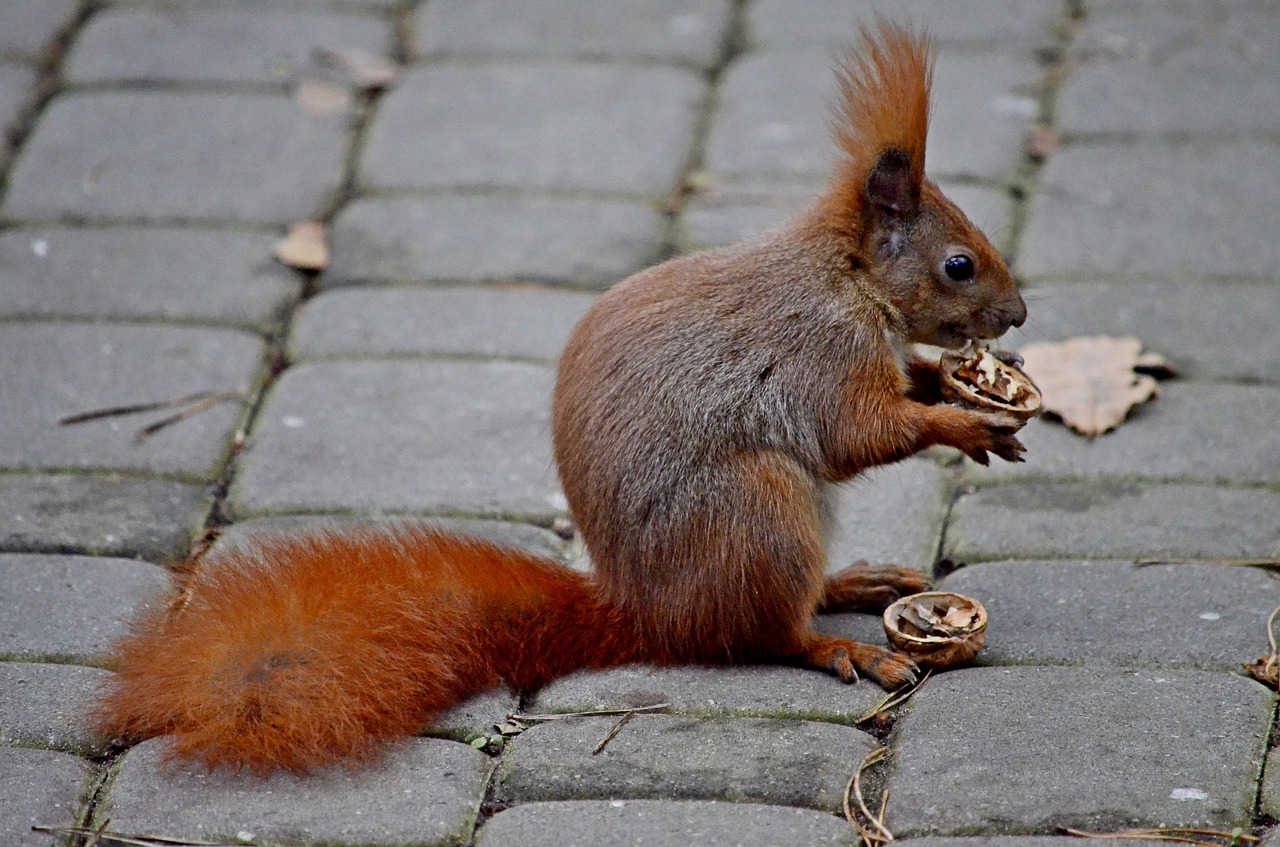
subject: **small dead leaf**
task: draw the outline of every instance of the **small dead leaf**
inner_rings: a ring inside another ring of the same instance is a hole
[[[1092,438],[1119,426],[1133,407],[1159,396],[1159,387],[1154,377],[1134,370],[1141,365],[1146,366],[1138,338],[1073,337],[1058,343],[1042,343],[1029,345],[1019,351],[1024,359],[1023,369],[1036,383],[1043,395],[1043,407],[1046,414],[1059,419],[1075,431]]]
[[[941,622],[946,626],[950,628],[959,630],[968,629],[972,624],[976,615],[975,610],[951,606],[941,618]]]
[[[304,221],[293,224],[287,237],[276,244],[273,249],[273,256],[285,265],[302,270],[315,271],[324,270],[329,265],[330,257],[324,225],[314,221]]]
[[[1044,125],[1036,125],[1029,131],[1026,142],[1027,151],[1032,158],[1042,162],[1047,160],[1058,151],[1062,143],[1060,134],[1051,127]]]
[[[328,49],[320,48],[315,51],[314,56],[318,63],[340,69],[357,88],[367,91],[381,90],[394,85],[399,78],[401,71],[397,64],[384,57],[354,49]]]
[[[303,110],[314,115],[325,117],[336,115],[348,111],[352,104],[352,93],[345,87],[312,77],[305,77],[298,82],[294,92],[294,99]]]
[[[1280,687],[1280,664],[1276,663],[1274,655],[1258,659],[1255,663],[1244,663],[1243,668],[1250,677],[1274,690]]]

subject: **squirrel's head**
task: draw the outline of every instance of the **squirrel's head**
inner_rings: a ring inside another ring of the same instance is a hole
[[[1006,264],[979,229],[924,174],[925,141],[927,136],[932,65],[928,40],[893,25],[882,23],[876,35],[863,30],[860,46],[841,66],[839,76],[842,99],[834,134],[844,154],[827,201],[834,203],[853,269],[900,312],[909,341],[954,348],[973,338],[991,339],[1024,322],[1027,310]]]
[[[970,339],[991,339],[1000,336],[1012,326],[1021,326],[1026,317],[1026,306],[1003,259],[977,227],[930,180],[914,183],[905,159],[898,150],[885,152],[867,179],[863,235],[859,259],[877,289],[902,315],[909,341],[957,348]]]

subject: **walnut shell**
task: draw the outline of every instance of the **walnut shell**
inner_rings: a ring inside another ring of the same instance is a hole
[[[1042,400],[1040,391],[1022,371],[1003,362],[984,350],[972,350],[967,352],[945,351],[939,362],[939,377],[942,396],[945,401],[968,407],[1002,412],[1013,416],[1025,422],[1040,413]]]
[[[884,610],[883,621],[888,640],[894,649],[907,655],[924,669],[945,670],[965,665],[972,661],[984,646],[987,614],[982,605],[972,597],[946,592],[926,592],[901,598]]]

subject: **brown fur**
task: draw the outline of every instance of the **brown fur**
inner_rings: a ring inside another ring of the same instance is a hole
[[[930,118],[930,91],[932,83],[933,64],[928,42],[899,27],[883,23],[879,33],[863,30],[858,49],[847,51],[837,70],[839,96],[832,133],[844,158],[837,164],[836,185],[840,201],[848,208],[862,208],[866,177],[875,164],[875,158],[886,149],[902,149],[911,164],[911,180],[916,184],[923,183],[927,134]]]
[[[554,450],[564,489],[597,570],[590,578],[530,555],[421,529],[289,538],[207,560],[191,578],[185,603],[142,619],[117,651],[118,674],[97,714],[100,728],[128,739],[171,735],[173,752],[217,766],[303,770],[335,760],[363,761],[387,742],[419,730],[444,708],[501,681],[526,691],[571,670],[636,662],[781,662],[820,669],[852,682],[858,671],[891,688],[914,678],[912,662],[882,648],[816,634],[810,620],[818,605],[881,606],[928,583],[911,569],[853,567],[826,579],[822,531],[829,485],[937,444],[953,446],[982,462],[990,452],[1018,461],[1016,425],[1003,417],[938,405],[936,367],[912,355],[909,344],[995,337],[1026,315],[1010,274],[986,240],[923,174],[930,66],[927,41],[885,25],[842,68],[843,113],[837,135],[844,156],[829,190],[807,211],[782,228],[738,246],[672,260],[623,281],[601,297],[575,329],[563,354],[553,402]],[[974,260],[974,279],[956,282],[944,274],[944,261],[958,252]]]

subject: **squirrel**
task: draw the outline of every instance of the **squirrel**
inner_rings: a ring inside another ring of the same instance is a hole
[[[914,352],[915,343],[955,348],[972,339],[994,339],[1025,320],[1027,311],[1008,268],[984,236],[923,172],[933,63],[928,37],[882,21],[838,65],[839,100],[833,125],[839,158],[829,185],[808,208],[779,228],[734,246],[674,258],[639,272],[604,292],[575,327],[560,358],[552,405],[554,455],[564,492],[594,568],[586,574],[535,555],[420,526],[326,531],[265,539],[253,549],[214,552],[189,570],[175,599],[144,614],[115,648],[113,675],[95,710],[96,729],[125,743],[169,735],[167,753],[217,768],[306,771],[335,762],[360,764],[472,694],[506,683],[515,692],[531,691],[569,672],[633,663],[678,664],[778,663],[824,671],[851,683],[861,674],[890,689],[912,682],[918,670],[907,656],[812,629],[814,611],[843,607],[879,608],[929,585],[916,568],[853,565],[827,577],[823,537],[833,485],[936,445],[950,445],[977,461],[1023,459],[1016,418],[940,403],[937,365]]]

